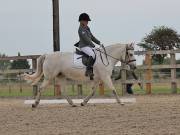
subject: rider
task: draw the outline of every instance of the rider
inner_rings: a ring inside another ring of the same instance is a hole
[[[83,52],[87,55],[89,56],[88,59],[86,70],[86,71],[85,75],[90,77],[91,80],[93,80],[93,75],[94,77],[93,70],[93,66],[95,58],[95,54],[93,50],[93,49],[95,46],[93,43],[93,42],[101,46],[102,45],[100,41],[96,38],[95,38],[91,32],[89,27],[88,26],[88,22],[91,21],[91,20],[88,14],[86,13],[82,13],[81,15],[80,13],[79,20],[80,24],[78,32],[80,41],[79,40],[78,46],[82,52]]]

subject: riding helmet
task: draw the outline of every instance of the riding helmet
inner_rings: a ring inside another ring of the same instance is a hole
[[[80,13],[79,20],[80,21],[91,21],[91,20],[88,14],[86,13],[82,13],[81,15]]]

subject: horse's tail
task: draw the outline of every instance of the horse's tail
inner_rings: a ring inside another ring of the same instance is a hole
[[[35,73],[30,75],[25,73],[23,76],[25,80],[31,81],[34,85],[35,82],[38,82],[41,78],[43,74],[43,64],[46,57],[45,53],[44,55],[41,55],[37,60],[37,68]]]

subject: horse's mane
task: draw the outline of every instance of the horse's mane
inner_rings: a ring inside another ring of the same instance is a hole
[[[108,51],[112,49],[115,49],[121,46],[122,47],[123,45],[126,49],[127,44],[115,43],[117,44],[113,44],[111,45],[105,46],[106,50]]]
[[[104,47],[108,49],[109,48],[115,48],[121,46],[122,46],[126,47],[127,45],[128,44],[116,43],[117,44],[112,44]]]

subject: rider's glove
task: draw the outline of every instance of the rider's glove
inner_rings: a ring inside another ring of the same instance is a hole
[[[100,45],[95,45],[94,49],[99,49],[100,47]]]
[[[104,46],[101,42],[100,47],[101,48]]]
[[[102,48],[103,44],[98,44],[100,45],[95,45],[95,49],[97,49]]]

